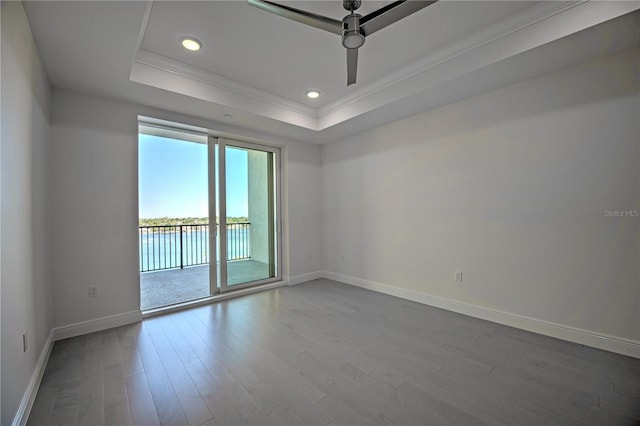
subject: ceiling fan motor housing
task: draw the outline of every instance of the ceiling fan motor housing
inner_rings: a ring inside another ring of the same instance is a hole
[[[343,8],[348,11],[352,12],[357,9],[361,6],[361,0],[343,0]]]
[[[352,13],[343,18],[343,28],[342,43],[345,48],[352,49],[356,49],[362,46],[365,42],[365,38],[360,29],[360,20],[362,16],[358,14]]]

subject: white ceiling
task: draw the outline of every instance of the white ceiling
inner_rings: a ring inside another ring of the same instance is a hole
[[[321,107],[351,92],[355,87],[346,88],[346,53],[339,36],[273,15],[249,6],[246,2],[200,2],[192,3],[156,2],[152,5],[141,48],[261,90],[314,107]],[[433,52],[478,30],[494,24],[516,12],[531,6],[533,2],[440,2],[420,11],[368,38],[359,53],[358,86],[366,85]],[[286,4],[338,19],[347,14],[340,2],[332,1],[314,2],[286,2]],[[182,49],[178,42],[182,35],[193,35],[204,43],[204,48],[195,54]],[[367,0],[358,11],[363,15],[388,3]],[[313,102],[305,96],[306,91],[313,88],[320,89],[322,97]]]
[[[596,26],[640,8],[639,2],[608,2],[440,1],[367,38],[360,52],[357,85],[346,87],[346,54],[338,36],[266,13],[239,1],[75,2],[25,2],[25,7],[38,48],[52,85],[147,105],[222,122],[225,114],[233,114],[231,121],[235,126],[314,143],[330,142],[384,123],[586,59],[632,46],[638,33],[622,29],[638,28],[637,14]],[[288,5],[339,19],[346,14],[340,1],[286,1]],[[202,40],[204,48],[195,54],[181,49],[179,39],[187,34]],[[364,15],[390,2],[365,0],[359,12]],[[323,95],[313,102],[305,97],[306,90],[319,89]]]

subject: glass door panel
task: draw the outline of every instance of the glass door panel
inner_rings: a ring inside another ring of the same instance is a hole
[[[226,229],[226,260],[221,266],[225,273],[223,291],[259,284],[277,278],[276,209],[275,185],[276,181],[276,156],[274,152],[236,141],[226,141],[224,148],[225,207],[224,218]]]
[[[209,203],[211,188],[210,183],[216,176],[209,172],[213,149],[206,136],[140,124],[139,129],[139,256],[141,309],[148,310],[211,296],[217,285],[210,277],[216,275],[215,253],[216,249],[210,242],[210,232],[215,232],[215,227],[211,227],[210,213],[215,206]]]

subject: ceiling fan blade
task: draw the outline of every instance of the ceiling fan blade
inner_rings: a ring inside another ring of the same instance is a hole
[[[357,72],[358,58],[358,48],[352,49],[346,49],[347,53],[347,86],[351,85],[356,83]]]
[[[436,3],[437,0],[431,1],[407,0],[400,0],[390,4],[367,15],[360,19],[360,30],[367,36],[396,22],[431,4]]]
[[[308,25],[336,34],[342,35],[343,29],[342,21],[336,20],[331,18],[305,11],[278,4],[265,0],[248,0],[249,5],[256,7],[268,12]]]

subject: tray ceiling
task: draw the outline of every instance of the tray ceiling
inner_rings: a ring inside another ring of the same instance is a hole
[[[577,49],[572,54],[570,45],[552,53],[559,61],[526,66],[530,53],[586,29],[628,13],[640,7],[636,2],[588,2],[452,1],[442,0],[369,37],[360,52],[358,83],[347,88],[345,52],[338,36],[263,12],[242,1],[72,2],[25,2],[25,7],[48,75],[55,86],[127,100],[214,120],[230,113],[236,126],[317,143],[327,142],[411,114],[530,76],[529,68],[539,74],[574,60],[583,60],[590,54]],[[289,1],[281,3],[339,19],[346,14],[339,1]],[[183,50],[179,43],[181,36],[194,36],[203,42],[203,50],[194,53]],[[359,12],[364,15],[391,2],[365,0]],[[633,36],[622,32],[616,45],[608,48],[623,48],[633,43]],[[319,89],[321,97],[312,101],[304,95],[308,89]],[[499,82],[486,71],[493,68],[501,75]]]

